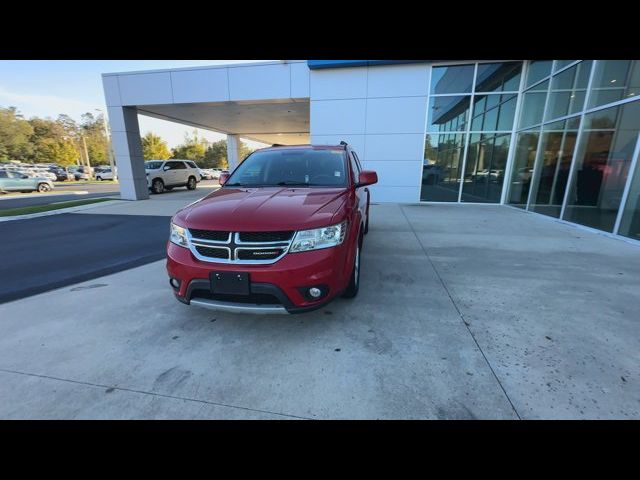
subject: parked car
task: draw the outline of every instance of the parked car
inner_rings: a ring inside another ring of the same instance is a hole
[[[206,180],[210,180],[214,178],[213,177],[209,169],[202,169],[198,168],[198,170],[200,174],[202,179]]]
[[[60,167],[61,168],[56,168],[52,170],[50,170],[56,177],[56,181],[70,181],[75,179],[74,174],[68,171],[64,168]]]
[[[34,170],[33,175],[36,177],[43,177],[48,179],[52,181],[56,181],[57,177],[55,174],[43,168],[39,168]]]
[[[222,169],[217,169],[209,169],[213,179],[218,179],[220,175],[223,171]]]
[[[95,171],[95,176],[97,181],[108,180],[113,180],[117,178],[117,168],[113,168],[116,170],[116,173],[113,172],[110,167],[106,167]]]
[[[165,191],[169,191],[175,187],[180,187],[185,186],[190,190],[194,190],[201,178],[197,167],[194,162],[179,160],[152,160],[145,162],[145,167],[148,186],[151,192],[155,194],[160,194]]]
[[[196,173],[197,173],[196,180],[198,182],[200,182],[202,179],[200,172],[200,168],[197,166],[195,162],[188,160],[183,160],[186,165],[191,168],[195,169]]]
[[[10,192],[12,191],[27,192],[37,191],[43,193],[53,190],[54,186],[51,180],[44,177],[31,177],[25,174],[21,174],[14,171],[0,170],[0,192]]]
[[[349,298],[357,295],[359,287],[361,251],[364,235],[368,232],[370,195],[368,186],[377,183],[377,172],[363,170],[356,154],[345,142],[335,146],[275,146],[253,152],[230,174],[222,173],[219,182],[222,187],[179,211],[171,218],[170,237],[167,246],[167,272],[176,299],[184,303],[225,311],[252,313],[300,313],[320,308],[339,295]]]
[[[91,180],[91,179],[93,175],[93,168],[84,166],[79,166],[74,172],[74,178],[76,181],[83,180]]]
[[[433,185],[438,184],[443,176],[442,168],[438,165],[434,164],[426,164],[428,165],[423,165],[422,184],[429,184]]]

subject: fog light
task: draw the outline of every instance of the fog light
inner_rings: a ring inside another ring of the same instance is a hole
[[[175,278],[171,278],[170,281],[171,286],[176,289],[179,289],[180,287],[180,280],[179,280]]]
[[[314,287],[309,289],[309,293],[311,297],[316,298],[320,297],[322,295],[322,291],[318,288],[317,288]]]

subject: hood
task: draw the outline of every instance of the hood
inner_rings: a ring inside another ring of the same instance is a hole
[[[342,220],[342,212],[348,191],[346,188],[304,188],[265,187],[261,188],[222,188],[179,211],[172,221],[186,228],[233,231],[267,231],[312,229],[336,223]]]

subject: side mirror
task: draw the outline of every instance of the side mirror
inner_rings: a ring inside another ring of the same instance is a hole
[[[360,187],[375,184],[378,182],[377,172],[370,170],[364,170],[360,172],[357,186]]]
[[[168,171],[170,168],[170,166],[166,165],[163,166],[163,171]]]
[[[228,172],[221,172],[219,176],[219,184],[222,186],[226,183],[230,175]]]

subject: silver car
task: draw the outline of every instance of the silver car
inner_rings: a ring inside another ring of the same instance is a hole
[[[29,177],[28,175],[6,170],[0,170],[0,192],[10,192],[14,191],[23,192],[28,192],[37,191],[43,193],[53,190],[54,186],[52,182],[48,178],[42,177]]]

